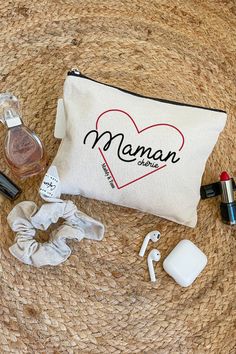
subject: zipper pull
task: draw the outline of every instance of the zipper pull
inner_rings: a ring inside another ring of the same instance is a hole
[[[79,76],[81,75],[81,71],[80,73],[79,69],[75,68],[72,68],[68,73],[68,75],[72,75]]]

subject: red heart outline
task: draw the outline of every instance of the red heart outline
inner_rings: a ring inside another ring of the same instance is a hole
[[[151,125],[139,130],[133,118],[126,112],[120,109],[110,109],[101,113],[98,117],[96,123],[96,130],[98,130],[98,124],[101,117],[105,114],[109,112],[119,112],[125,114],[132,122],[135,127],[138,134],[140,134],[146,130],[159,126],[167,126],[174,129],[180,134],[182,139],[182,143],[179,149],[180,152],[184,146],[185,140],[183,133],[176,127],[170,124],[164,123],[160,123]],[[166,164],[162,166],[131,181],[123,185],[119,186],[104,155],[100,147],[98,148],[103,159],[106,164],[109,171],[112,177],[117,188],[118,189],[124,188],[125,187],[159,170],[167,166]]]

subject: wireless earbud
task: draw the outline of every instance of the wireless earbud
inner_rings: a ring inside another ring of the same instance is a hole
[[[152,249],[154,250],[151,250],[148,256],[147,261],[149,270],[150,278],[151,281],[154,282],[156,281],[156,278],[153,264],[154,260],[156,262],[160,260],[161,256],[160,252],[156,249]]]
[[[154,242],[157,242],[160,238],[160,232],[155,230],[156,231],[152,231],[148,233],[145,237],[139,253],[139,256],[143,257],[145,253],[147,247],[150,239]]]

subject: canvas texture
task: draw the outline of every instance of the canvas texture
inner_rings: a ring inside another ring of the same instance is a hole
[[[62,193],[78,195],[133,208],[156,215],[187,226],[195,227],[197,222],[197,207],[200,197],[200,185],[206,162],[226,122],[226,113],[219,110],[209,109],[139,96],[92,80],[83,76],[68,75],[65,81],[63,98],[65,118],[65,134],[53,163],[57,168],[62,184]]]

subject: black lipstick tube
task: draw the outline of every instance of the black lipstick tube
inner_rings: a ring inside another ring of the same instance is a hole
[[[7,198],[11,200],[14,200],[18,198],[21,193],[21,189],[4,174],[5,173],[0,172],[0,193]]]

